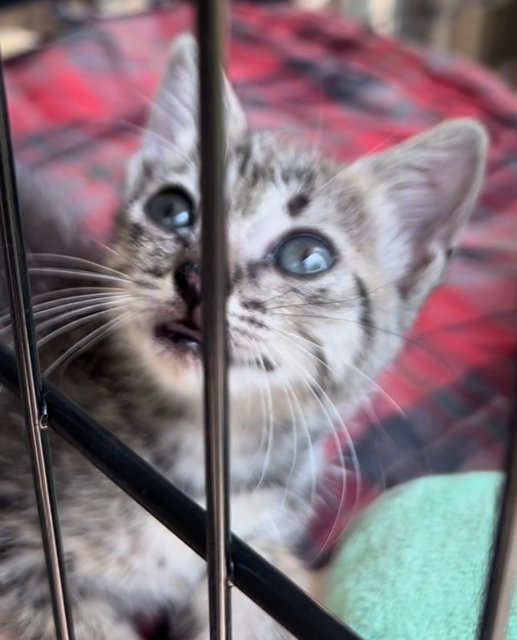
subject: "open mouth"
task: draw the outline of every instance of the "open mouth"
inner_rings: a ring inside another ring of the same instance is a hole
[[[156,326],[154,332],[155,339],[170,349],[174,349],[175,353],[179,355],[186,355],[200,356],[201,352],[203,337],[201,329],[197,323],[189,319],[181,319],[161,323]],[[231,348],[228,352],[228,364],[231,366],[239,366],[247,369],[251,368],[260,370],[264,372],[271,372],[276,370],[277,366],[268,358],[262,355],[258,358],[254,359],[246,355],[240,358]]]
[[[202,340],[202,334],[200,328],[194,323],[188,320],[181,320],[159,324],[155,330],[155,337],[159,340],[164,341],[175,348],[184,349],[194,352],[200,351]]]

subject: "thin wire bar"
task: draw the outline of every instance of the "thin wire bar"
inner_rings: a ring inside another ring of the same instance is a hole
[[[222,31],[225,8],[225,0],[199,0],[198,7],[199,60],[200,140],[201,171],[200,180],[202,211],[202,267],[204,388],[205,466],[207,509],[207,546],[210,640],[231,640],[230,557],[229,455],[227,372],[226,299],[228,276],[226,253],[226,237],[224,183],[225,148],[222,64]]]
[[[113,435],[90,417],[50,384],[44,381],[43,390],[50,416],[50,426],[139,504],[203,558],[207,558],[206,531],[206,512]],[[361,640],[359,636],[344,626],[308,596],[285,576],[237,537],[232,535],[232,558],[234,570],[234,584],[295,636],[300,640]],[[9,351],[0,345],[0,382],[14,393],[20,396],[19,379],[15,359]]]
[[[20,394],[27,428],[39,518],[51,595],[57,640],[73,640],[74,634],[68,599],[61,541],[56,502],[52,479],[50,451],[46,426],[46,411],[42,393],[42,384],[35,338],[30,291],[19,211],[4,80],[2,59],[0,54],[0,203],[2,246],[9,294],[13,333],[22,385]]]
[[[503,640],[506,636],[506,631],[511,608],[517,572],[517,399],[515,399],[509,426],[510,441],[507,455],[506,474],[502,495],[497,534],[494,540],[491,568],[487,582],[485,604],[480,627],[479,640]]]

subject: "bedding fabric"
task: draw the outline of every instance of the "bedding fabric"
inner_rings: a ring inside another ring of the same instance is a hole
[[[308,560],[321,563],[351,518],[386,488],[424,474],[500,468],[507,435],[507,421],[515,382],[513,364],[517,343],[517,98],[488,72],[462,60],[413,49],[333,15],[304,13],[284,5],[263,8],[236,2],[233,7],[232,37],[229,72],[254,127],[279,129],[300,138],[345,162],[390,145],[448,117],[466,115],[482,120],[492,137],[487,178],[482,196],[443,286],[431,296],[398,361],[382,378],[370,405],[346,424],[354,444],[360,475],[349,472],[344,485],[330,463],[339,457],[335,446],[329,442],[329,472],[323,480],[317,516],[308,531],[302,550]],[[191,8],[179,4],[150,13],[123,19],[96,22],[35,53],[9,63],[6,72],[16,156],[44,181],[58,189],[65,207],[72,202],[86,231],[102,238],[108,236],[113,213],[118,206],[125,161],[135,148],[173,36],[192,26]],[[344,429],[341,450],[350,469],[354,459]]]

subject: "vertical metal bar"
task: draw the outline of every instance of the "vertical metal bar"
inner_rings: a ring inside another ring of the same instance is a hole
[[[20,376],[22,402],[28,434],[40,523],[51,593],[57,639],[62,640],[72,640],[74,636],[66,589],[64,567],[56,504],[51,475],[50,450],[46,430],[46,413],[42,396],[42,387],[34,331],[29,280],[28,278],[16,189],[16,182],[10,137],[6,95],[1,54],[0,57],[0,203],[2,244],[9,295],[14,339]]]
[[[479,640],[503,640],[506,636],[506,631],[511,608],[517,570],[517,396],[516,396],[509,425],[510,440],[507,458],[505,483],[503,487],[497,533],[494,542],[490,572],[487,584],[484,610],[482,615],[479,636]]]
[[[225,9],[225,0],[198,0],[199,66],[200,132],[202,227],[202,279],[205,388],[204,386],[207,517],[207,552],[210,614],[210,639],[215,640],[230,640],[231,634],[230,587],[230,516],[229,501],[227,363],[226,302],[228,271],[226,256],[226,236],[224,183],[225,145],[222,64],[223,37],[222,32]]]

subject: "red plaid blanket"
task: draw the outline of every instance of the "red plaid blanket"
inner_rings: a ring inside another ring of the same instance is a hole
[[[506,423],[513,391],[513,361],[517,343],[517,98],[489,73],[469,63],[434,53],[417,51],[335,16],[304,13],[284,6],[267,9],[236,3],[234,7],[230,73],[254,126],[283,129],[312,141],[325,151],[345,161],[392,144],[449,116],[472,115],[486,124],[492,139],[487,181],[481,199],[444,284],[429,300],[398,362],[381,378],[375,399],[348,425],[354,440],[361,477],[348,477],[344,501],[338,499],[342,487],[330,472],[319,517],[307,537],[306,551],[311,558],[338,536],[352,515],[386,488],[422,474],[499,467],[508,430]],[[19,159],[62,188],[63,196],[83,205],[88,231],[103,236],[108,232],[112,213],[117,207],[125,160],[137,144],[138,132],[159,79],[172,37],[191,25],[191,12],[183,5],[128,19],[98,22],[36,53],[8,64],[7,76],[14,140]],[[345,456],[352,456],[343,438]]]

